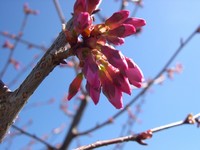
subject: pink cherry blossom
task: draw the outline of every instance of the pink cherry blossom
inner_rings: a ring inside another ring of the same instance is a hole
[[[133,60],[129,58],[124,56],[121,52],[110,45],[110,43],[116,45],[123,45],[125,37],[132,35],[136,33],[136,29],[140,28],[145,25],[145,21],[143,19],[135,18],[128,18],[129,14],[129,11],[123,10],[115,13],[104,22],[94,26],[92,17],[94,13],[101,1],[99,0],[77,0],[74,6],[73,21],[73,30],[71,31],[65,30],[65,34],[68,41],[74,53],[80,61],[79,66],[81,69],[80,73],[82,76],[77,76],[70,85],[68,99],[70,99],[77,93],[80,86],[82,79],[83,75],[86,80],[86,89],[91,98],[95,104],[98,104],[100,97],[101,90],[108,100],[115,108],[119,109],[123,107],[122,93],[125,93],[130,95],[132,91],[131,90],[131,85],[133,85],[140,88],[143,81],[143,76],[142,72],[139,67],[135,64]],[[78,40],[79,35],[81,36],[82,40]]]

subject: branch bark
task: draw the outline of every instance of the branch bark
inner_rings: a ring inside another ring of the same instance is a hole
[[[2,141],[10,127],[13,124],[16,117],[23,107],[27,102],[29,98],[34,92],[41,83],[49,74],[59,63],[63,58],[66,58],[72,55],[71,51],[65,49],[67,42],[65,35],[62,31],[60,33],[56,39],[51,46],[44,55],[31,72],[23,82],[14,92],[5,92],[1,94],[0,95],[0,142],[3,142]],[[72,19],[67,23],[66,27],[69,31],[71,29],[72,25]]]

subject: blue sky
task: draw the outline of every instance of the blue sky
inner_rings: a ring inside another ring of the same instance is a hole
[[[180,44],[180,39],[186,39],[197,27],[200,23],[200,0],[189,1],[185,0],[159,0],[150,1],[144,0],[144,7],[137,12],[136,16],[145,19],[147,23],[141,35],[134,37],[125,38],[126,43],[122,46],[117,47],[122,53],[131,58],[139,65],[143,72],[146,79],[154,77],[160,70]],[[183,119],[190,113],[200,113],[199,104],[200,106],[199,97],[200,73],[199,69],[200,63],[199,59],[200,55],[199,46],[200,35],[196,35],[175,60],[171,66],[175,66],[177,63],[181,63],[184,67],[183,73],[175,75],[173,80],[166,79],[162,85],[156,85],[143,97],[144,101],[141,112],[138,117],[141,121],[135,124],[131,129],[134,132],[139,132],[165,124]],[[65,130],[60,134],[48,140],[53,144],[61,142],[71,121],[59,109],[59,105],[62,99],[67,92],[70,82],[74,76],[74,70],[67,68],[60,68],[58,67],[48,76],[35,92],[24,109],[20,114],[16,125],[23,126],[31,117],[33,121],[32,125],[26,130],[39,136],[50,133],[52,129],[63,124],[67,125]],[[7,31],[11,33],[17,33],[24,16],[22,9],[23,3],[28,2],[31,8],[40,10],[40,14],[36,16],[30,16],[24,32],[23,39],[48,47],[61,30],[61,24],[52,1],[28,1],[22,0],[18,1],[2,0],[0,6],[0,31]],[[198,150],[198,146],[200,134],[200,130],[194,126],[187,125],[164,131],[155,134],[152,139],[146,141],[149,145],[144,147],[136,143],[128,142],[123,149],[151,150],[160,149],[164,150],[175,149],[187,149]],[[102,95],[99,103],[96,107],[91,100],[78,129],[82,131],[104,121],[114,114],[118,111],[108,102],[106,98]],[[81,144],[88,144],[96,141],[118,137],[120,133],[122,126],[127,120],[127,112],[115,120],[114,124],[105,127],[95,132],[90,136],[80,137]],[[42,55],[43,51],[36,49],[29,49],[20,42],[15,49],[14,58],[18,60],[25,66],[31,61],[36,54]],[[108,1],[104,0],[100,6],[102,15],[109,16],[119,9],[120,3],[113,0]],[[14,139],[10,149],[21,149],[31,140],[24,136],[19,136]],[[61,5],[66,19],[70,18],[74,1],[68,0],[69,1],[60,0]],[[3,78],[4,82],[8,83],[19,73],[11,65]],[[0,47],[0,72],[3,67],[8,56],[8,50]],[[44,102],[52,98],[56,100],[54,104],[47,106],[43,106],[36,108],[28,107],[35,102]],[[30,68],[23,76],[19,78],[17,83],[10,88],[13,90],[19,86],[31,70]],[[140,90],[133,90],[132,96],[124,95],[124,104],[128,103]],[[78,102],[73,99],[67,103],[72,111],[73,105]],[[5,149],[8,145],[8,141],[0,145],[0,149]],[[42,149],[44,145],[36,144],[33,149]],[[0,36],[0,44],[2,45],[7,38]],[[99,148],[105,150],[111,150],[113,146]],[[74,141],[70,148],[75,148],[77,141]],[[131,107],[134,112],[135,107],[142,99],[140,99],[136,104]],[[133,10],[133,6],[129,4],[128,9]]]

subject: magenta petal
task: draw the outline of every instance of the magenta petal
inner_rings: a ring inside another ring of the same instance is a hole
[[[99,100],[101,89],[100,83],[99,86],[95,87],[91,86],[87,81],[86,87],[87,91],[89,94],[94,103],[96,104],[100,101]]]
[[[142,75],[140,70],[136,67],[136,68],[129,69],[125,71],[128,78],[131,84],[139,88],[141,87],[142,83],[143,76]]]
[[[85,12],[86,10],[86,0],[76,0],[75,4],[74,5],[74,14],[79,14],[81,12]]]
[[[122,23],[126,24],[130,24],[134,26],[135,28],[139,28],[145,25],[146,24],[145,20],[138,18],[128,18]]]
[[[131,84],[139,88],[140,88],[144,79],[144,78],[143,74],[140,68],[130,59],[126,57],[126,60],[128,64],[128,68],[129,69],[125,70],[125,72]]]
[[[116,74],[113,78],[115,85],[120,89],[122,89],[120,90],[130,95],[131,93],[131,89],[128,78],[125,77],[119,72],[117,73]]]
[[[80,12],[79,14],[75,15],[73,23],[75,31],[79,33],[81,33],[92,24],[92,20],[88,12]]]
[[[114,91],[115,92],[114,96],[110,97],[107,97],[110,102],[114,107],[115,105],[115,108],[119,109],[123,107],[122,92],[121,90],[116,87],[113,88],[115,88]],[[105,95],[107,95],[106,93]]]
[[[121,38],[129,36],[135,33],[136,31],[136,30],[134,26],[129,24],[124,24],[116,28],[114,28],[114,29],[109,31],[108,34],[110,36],[123,37]]]
[[[116,12],[109,18],[105,21],[106,26],[107,25],[112,29],[120,25],[127,19],[129,15],[129,11],[123,10],[122,11]]]
[[[71,83],[69,87],[69,90],[67,98],[69,101],[73,96],[77,95],[75,94],[79,91],[82,81],[83,77],[82,73],[79,73],[74,79]]]
[[[115,45],[122,45],[124,43],[124,39],[119,37],[113,36],[107,36],[105,37],[107,41]]]
[[[102,46],[101,49],[102,53],[106,56],[110,64],[111,64],[115,67],[117,68],[124,69],[128,68],[127,63],[123,54],[119,51],[111,48],[107,46]]]
[[[92,14],[94,10],[96,10],[98,6],[101,2],[101,0],[87,0],[87,12],[91,14]]]
[[[102,85],[102,91],[104,94],[113,105],[114,106],[118,109],[119,109],[123,107],[122,96],[122,91],[113,83],[112,79],[108,78],[106,75],[106,73],[102,70],[100,70],[99,73]]]
[[[93,61],[92,57],[88,56],[85,61],[85,63],[83,67],[83,72],[85,77],[90,84],[90,85],[95,86],[93,85],[98,85],[100,81],[98,79],[98,67],[94,61]]]

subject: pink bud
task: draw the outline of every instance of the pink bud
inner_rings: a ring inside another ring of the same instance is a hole
[[[11,57],[10,62],[14,67],[16,70],[19,70],[20,66],[20,62],[12,58]]]
[[[124,38],[122,38],[114,36],[107,36],[105,37],[107,41],[115,45],[122,45],[124,42]]]
[[[75,95],[77,95],[75,94],[79,91],[83,77],[83,74],[81,73],[79,73],[74,79],[71,83],[69,89],[68,95],[67,99],[69,100]]]
[[[75,16],[74,20],[73,24],[74,22],[74,29],[77,33],[81,33],[87,28],[90,26],[91,26],[92,22],[92,20],[90,16],[87,12],[83,12],[79,13],[79,14]]]
[[[86,0],[76,0],[75,4],[74,5],[74,13],[75,15],[81,13],[82,12],[86,12]]]
[[[123,54],[119,51],[111,48],[107,46],[102,46],[101,49],[102,53],[107,57],[108,62],[114,66],[115,67],[121,69],[127,69],[128,67],[126,60]]]
[[[120,25],[127,19],[129,15],[129,11],[123,10],[115,13],[109,18],[105,21],[105,24],[111,28],[109,29],[112,29]]]
[[[96,104],[100,101],[99,100],[101,90],[101,86],[99,81],[99,85],[97,87],[93,86],[90,85],[89,82],[87,82],[86,87],[88,93],[95,104]]]
[[[3,45],[2,47],[5,48],[9,48],[7,49],[13,50],[14,49],[14,45],[11,43],[9,42],[11,41],[6,40]]]
[[[37,10],[33,10],[29,8],[28,3],[25,3],[24,6],[23,11],[24,9],[24,13],[28,15],[28,14],[32,14],[35,15],[39,14],[39,11]]]
[[[122,23],[126,24],[130,24],[134,26],[135,28],[139,28],[145,25],[146,25],[146,21],[142,19],[138,18],[128,18]]]
[[[131,93],[131,88],[129,83],[128,78],[127,78],[122,74],[121,73],[119,70],[119,69],[116,68],[109,64],[106,66],[105,67],[106,71],[108,72],[111,77],[113,81],[113,84],[115,84],[115,86],[119,88],[121,91],[126,93],[130,95]]]
[[[131,59],[126,57],[126,60],[128,64],[128,68],[129,69],[125,70],[125,74],[126,74],[131,84],[139,88],[142,86],[142,83],[144,79],[143,74],[141,70]]]
[[[95,10],[99,7],[98,6],[101,2],[101,0],[87,0],[87,12],[90,14],[92,14],[94,10]]]
[[[124,37],[129,36],[135,33],[136,31],[135,27],[132,25],[128,24],[124,24],[114,29],[109,31],[108,34],[109,36]]]
[[[99,75],[102,85],[102,90],[104,94],[108,99],[113,106],[114,106],[118,109],[122,108],[123,107],[122,96],[122,91],[117,87],[113,83],[112,79],[108,76],[106,74],[103,70],[99,70]]]

